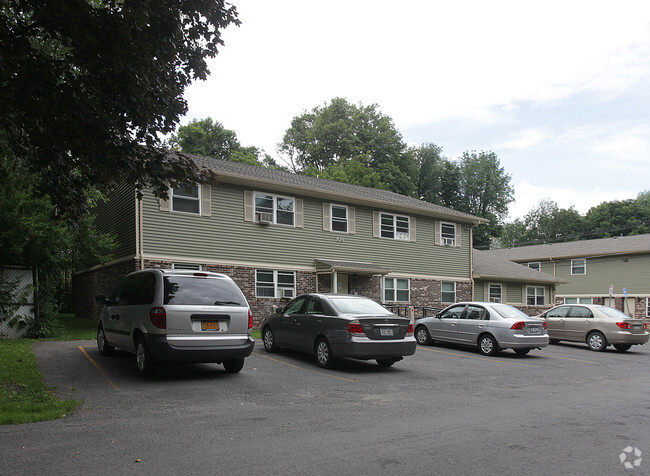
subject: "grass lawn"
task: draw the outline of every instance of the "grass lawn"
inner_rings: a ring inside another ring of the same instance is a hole
[[[50,420],[64,417],[83,402],[71,399],[59,400],[53,393],[52,388],[44,384],[42,375],[38,370],[36,360],[31,348],[36,339],[0,339],[0,424],[14,424]],[[61,315],[53,337],[47,340],[61,340],[94,339],[96,330],[96,321],[76,318],[72,315]]]
[[[61,400],[54,395],[52,388],[44,384],[42,375],[38,370],[36,360],[31,348],[36,339],[0,339],[0,424],[15,424],[51,420],[64,417],[83,402],[71,399]],[[95,339],[97,322],[93,320],[77,318],[70,314],[64,314],[60,316],[52,338],[46,340],[62,340]],[[261,335],[260,330],[253,330],[253,338],[260,339]]]

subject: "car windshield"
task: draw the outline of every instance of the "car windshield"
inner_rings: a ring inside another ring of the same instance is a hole
[[[598,309],[601,311],[609,317],[611,317],[617,319],[630,319],[630,316],[629,316],[618,310],[608,307],[602,307]]]
[[[330,298],[330,302],[342,313],[347,314],[353,314],[362,315],[366,314],[381,315],[392,315],[392,313],[377,303],[369,299],[352,298]]]
[[[237,286],[231,280],[191,276],[164,276],[164,305],[217,305],[246,306],[246,300]]]
[[[517,309],[511,306],[503,304],[491,304],[492,308],[503,318],[513,318],[518,319],[525,318],[529,318],[529,316]]]

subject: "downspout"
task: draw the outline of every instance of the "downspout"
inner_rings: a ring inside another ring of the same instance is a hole
[[[140,242],[139,246],[140,252],[140,270],[144,269],[144,257],[143,248],[144,244],[143,235],[143,211],[142,198],[138,198],[139,218],[139,238]]]

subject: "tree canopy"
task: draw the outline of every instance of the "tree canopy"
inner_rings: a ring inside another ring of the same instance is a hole
[[[43,172],[37,192],[49,196],[62,212],[73,214],[83,211],[90,185],[106,191],[117,182],[129,181],[138,187],[151,186],[158,195],[167,196],[167,182],[192,181],[210,175],[181,154],[160,149],[162,135],[171,133],[187,108],[183,95],[185,88],[194,80],[207,78],[206,58],[214,57],[222,44],[221,31],[228,26],[240,24],[235,7],[220,0],[165,0],[130,2],[107,0],[14,0],[1,2],[0,19],[0,140],[29,171]]]
[[[351,104],[345,98],[333,98],[329,104],[316,107],[293,119],[277,149],[292,163],[295,171],[321,176],[336,176],[349,183],[362,184],[357,181],[364,175],[359,173],[359,166],[348,167],[345,163],[354,161],[370,172],[377,174],[382,187],[403,195],[412,196],[416,195],[415,177],[417,173],[417,164],[390,117],[384,115],[375,103],[369,106]],[[349,176],[344,172],[354,170],[353,174]]]

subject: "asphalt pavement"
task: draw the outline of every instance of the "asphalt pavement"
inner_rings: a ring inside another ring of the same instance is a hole
[[[47,383],[55,387],[57,396],[85,401],[77,411],[58,421],[0,426],[0,475],[43,474],[218,474],[311,475],[510,474],[514,475],[619,474],[650,474],[650,383],[648,377],[650,345],[637,346],[627,353],[590,351],[582,344],[557,344],[518,358],[511,350],[488,358],[471,349],[451,346],[419,346],[416,354],[388,368],[379,368],[375,363],[347,360],[333,370],[321,370],[311,357],[292,352],[266,353],[259,342],[240,374],[228,374],[217,364],[187,365],[163,369],[152,380],[139,377],[133,356],[121,351],[110,357],[99,356],[94,341],[39,342],[32,346]]]

